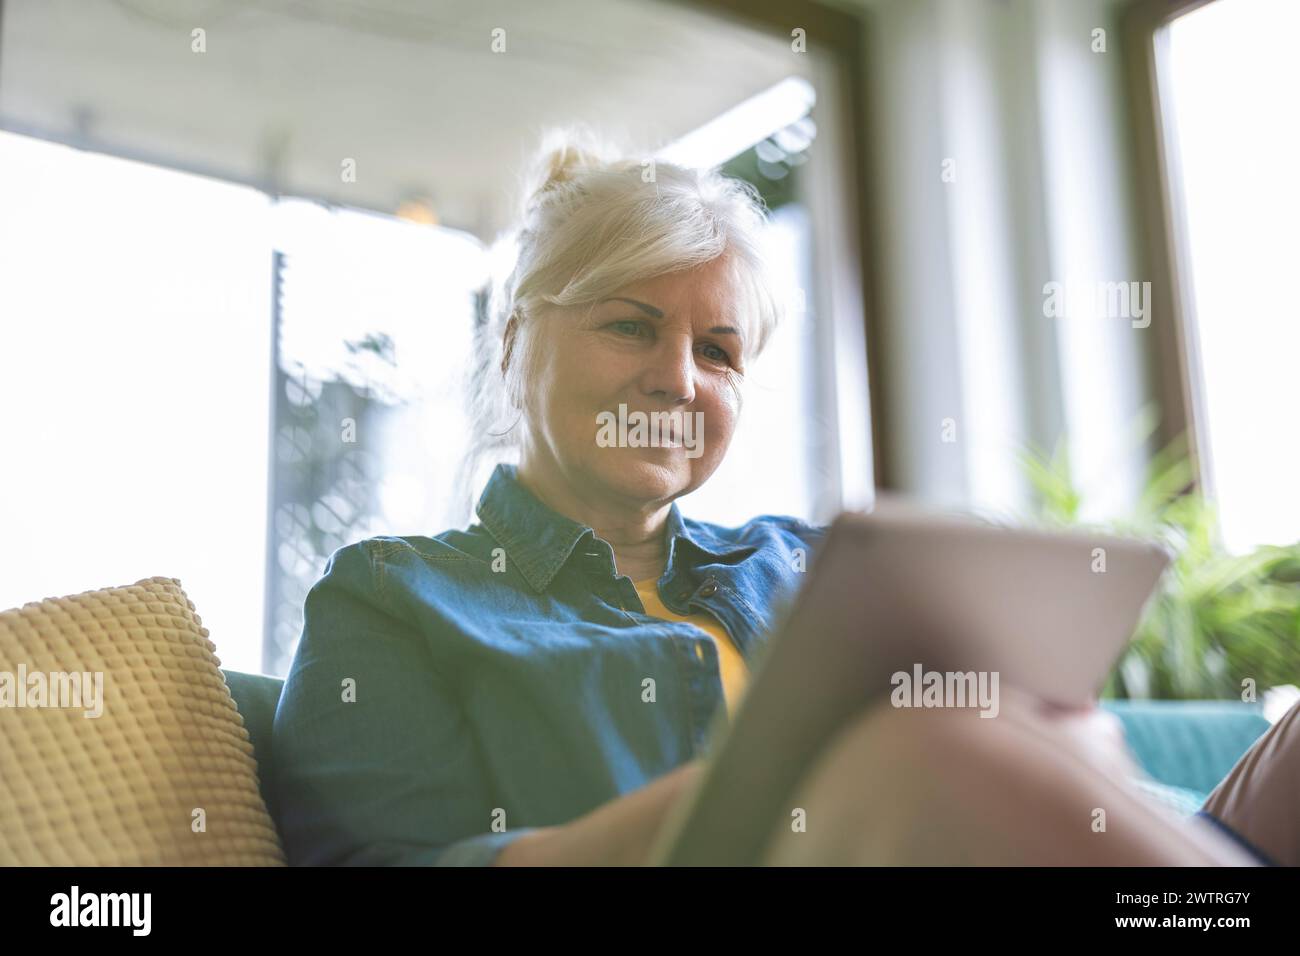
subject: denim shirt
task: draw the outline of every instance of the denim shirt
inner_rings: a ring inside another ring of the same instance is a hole
[[[304,629],[274,718],[272,780],[287,856],[292,864],[487,865],[509,841],[537,827],[567,823],[707,752],[712,729],[727,719],[716,646],[695,626],[647,616],[630,577],[616,573],[612,547],[588,528],[551,510],[519,483],[514,466],[498,464],[477,505],[478,523],[435,536],[373,537],[336,550],[306,598]],[[826,530],[789,516],[763,515],[733,529],[684,518],[672,503],[666,525],[667,564],[657,586],[664,604],[676,613],[708,612],[717,618],[751,667],[775,621],[798,587]]]

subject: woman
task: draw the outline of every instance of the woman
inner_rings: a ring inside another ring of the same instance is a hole
[[[495,385],[478,403],[480,454],[512,442],[518,464],[498,463],[477,504],[478,522],[437,536],[375,537],[338,550],[306,599],[304,632],[275,717],[273,779],[289,861],[304,864],[642,864],[665,815],[697,776],[713,728],[735,708],[751,661],[826,530],[786,516],[763,515],[733,529],[683,518],[674,500],[700,487],[722,462],[740,414],[742,379],[777,323],[778,309],[758,247],[764,212],[751,187],[721,175],[607,157],[592,149],[564,145],[545,152],[523,212],[515,269],[493,295],[497,327],[484,368]],[[1118,780],[1131,771],[1121,745],[1086,729],[1092,720],[1047,716],[1012,692],[1001,721],[970,721],[964,711],[913,713],[873,707],[829,745],[795,799],[817,825],[800,834],[775,820],[769,862],[1042,861],[1043,853],[1074,862],[1254,862],[1235,842],[1201,821],[1183,831]],[[1109,838],[1078,839],[1070,818],[1109,807]],[[613,415],[656,417],[662,429],[623,433],[602,428]],[[1039,824],[1026,825],[1024,801],[1033,798]]]

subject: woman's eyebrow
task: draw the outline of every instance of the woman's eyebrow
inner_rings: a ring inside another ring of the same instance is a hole
[[[655,318],[663,318],[664,314],[661,310],[647,303],[625,297],[617,296],[600,300],[600,304],[610,301],[622,301],[634,305],[649,315]],[[712,334],[720,334],[740,336],[740,330],[734,326],[728,325],[724,326],[713,326],[708,331]]]
[[[601,299],[601,303],[609,301],[623,301],[634,305],[649,315],[655,318],[663,318],[664,314],[661,310],[651,305],[634,299],[623,297],[609,297],[611,298]]]

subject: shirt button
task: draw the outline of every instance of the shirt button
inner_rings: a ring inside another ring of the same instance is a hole
[[[699,597],[711,597],[717,592],[718,586],[716,581],[710,579],[702,586],[699,592]]]

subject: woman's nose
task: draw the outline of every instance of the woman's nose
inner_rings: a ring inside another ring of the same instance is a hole
[[[696,370],[692,342],[686,337],[661,340],[650,355],[641,377],[641,386],[644,394],[660,398],[674,404],[692,402],[695,396],[694,389]]]

